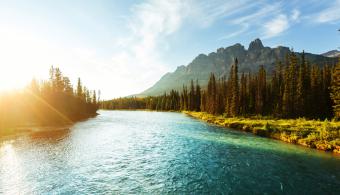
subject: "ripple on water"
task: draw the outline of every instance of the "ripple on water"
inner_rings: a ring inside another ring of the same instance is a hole
[[[207,124],[178,113],[115,111],[101,111],[99,116],[77,124],[66,131],[51,134],[45,133],[16,139],[0,143],[0,194],[38,193],[45,194],[103,194],[150,193],[154,194],[173,193],[184,194],[195,193],[227,193],[250,194],[264,193],[271,194],[339,194],[340,178],[340,157],[325,153],[260,137]]]

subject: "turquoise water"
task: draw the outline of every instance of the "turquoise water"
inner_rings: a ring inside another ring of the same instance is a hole
[[[327,153],[284,143],[279,141],[258,137],[246,133],[218,127],[204,123],[180,113],[172,113],[133,111],[101,111],[99,116],[76,124],[68,130],[64,130],[36,133],[11,139],[0,141],[0,194],[120,194],[133,193],[162,194],[166,193],[177,194],[201,193],[248,194],[340,194],[340,157]]]

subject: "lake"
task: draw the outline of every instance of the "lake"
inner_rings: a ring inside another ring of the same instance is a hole
[[[180,113],[135,111],[99,111],[99,116],[77,123],[68,129],[38,132],[0,141],[0,194],[118,194],[135,193],[158,194],[187,194],[191,193],[236,194],[340,194],[340,156],[303,147],[284,143],[280,141],[255,136],[251,134],[208,124]]]

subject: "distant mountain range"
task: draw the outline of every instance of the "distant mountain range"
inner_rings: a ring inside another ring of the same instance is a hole
[[[330,51],[329,51],[325,53],[321,54],[322,55],[326,57],[340,57],[340,51],[336,50],[332,50]]]
[[[271,73],[277,60],[284,61],[285,56],[291,50],[287,47],[280,46],[275,48],[264,47],[260,39],[256,39],[250,43],[248,49],[247,49],[242,45],[238,43],[234,45],[224,48],[220,48],[215,52],[213,52],[207,55],[203,54],[198,55],[191,63],[186,66],[183,65],[178,67],[174,72],[165,74],[163,77],[150,88],[139,94],[136,96],[150,96],[159,95],[169,91],[172,89],[181,90],[183,85],[189,85],[191,80],[198,80],[200,85],[205,86],[207,83],[211,72],[215,74],[218,78],[228,74],[234,58],[238,58],[239,66],[239,72],[252,72],[257,71],[260,65],[264,65],[264,66],[268,73]],[[328,53],[321,55],[306,53],[306,59],[313,64],[317,64],[321,66],[325,64],[334,64],[337,59],[332,56],[334,52],[329,54]],[[296,54],[300,56],[301,52]]]

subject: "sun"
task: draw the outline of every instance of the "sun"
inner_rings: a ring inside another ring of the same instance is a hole
[[[19,65],[13,65],[13,64],[8,66],[2,65],[0,65],[0,70],[1,68],[0,75],[0,91],[5,91],[9,90],[18,89],[25,87],[30,81],[33,77],[31,73],[32,71],[28,69],[31,67],[27,67]]]
[[[51,44],[48,44],[43,37],[36,36],[31,33],[19,29],[15,26],[9,26],[8,28],[4,28],[0,30],[0,55],[1,53],[0,62],[0,91],[24,88],[34,77],[38,77],[40,80],[40,76],[47,75],[49,67],[53,62],[54,57],[58,56],[55,51],[51,51]]]

